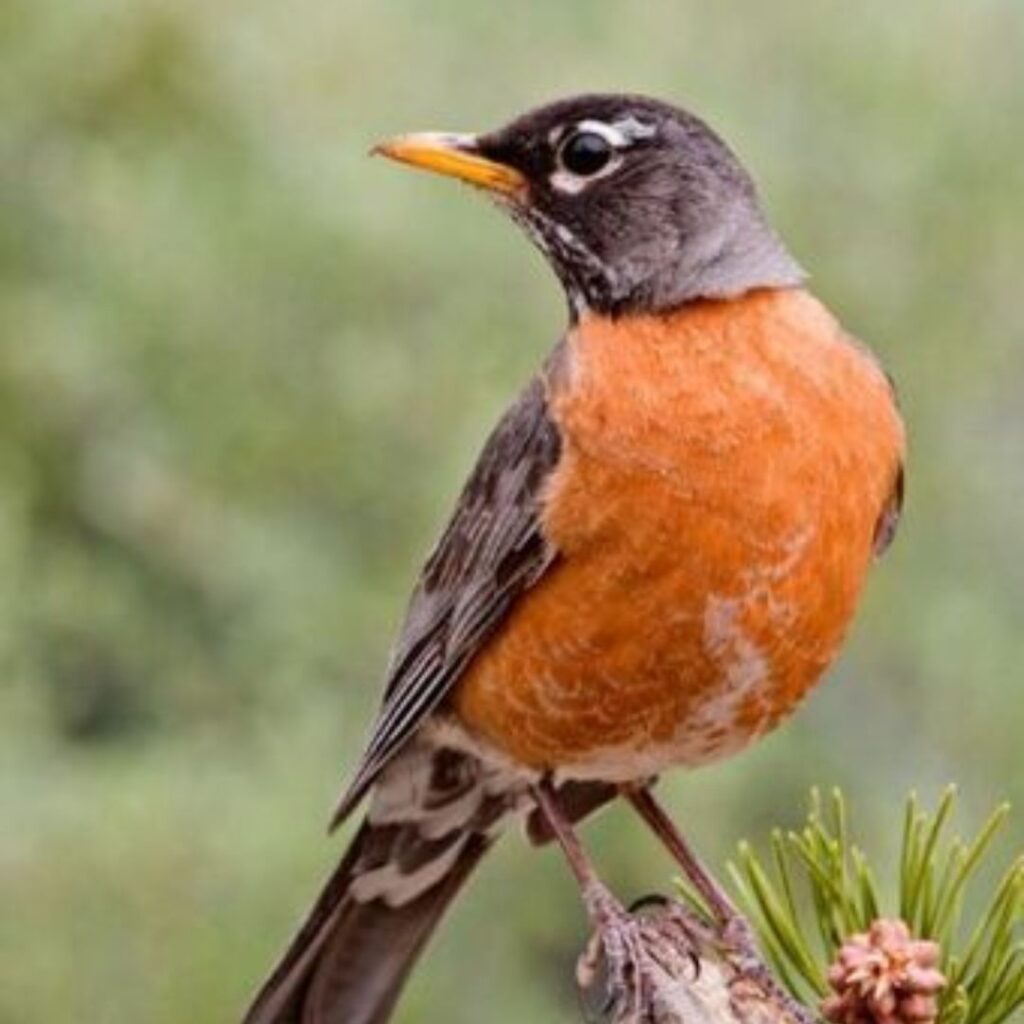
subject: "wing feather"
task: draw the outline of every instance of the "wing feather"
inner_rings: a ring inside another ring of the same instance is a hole
[[[388,669],[384,700],[363,758],[335,813],[333,824],[339,824],[356,805],[387,762],[404,746],[430,713],[444,700],[468,665],[515,603],[554,563],[558,553],[542,533],[540,511],[544,484],[559,458],[561,446],[558,430],[549,413],[544,376],[537,376],[530,383],[492,432],[465,486],[447,528],[426,563],[413,595]]]

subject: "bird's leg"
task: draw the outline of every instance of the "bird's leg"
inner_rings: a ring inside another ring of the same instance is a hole
[[[533,794],[538,807],[563,851],[579,886],[587,913],[594,930],[594,935],[577,967],[577,977],[581,989],[586,990],[593,984],[602,951],[605,960],[607,1000],[603,1013],[613,1010],[615,1022],[641,1022],[647,1019],[650,955],[645,949],[639,924],[601,880],[559,804],[557,796],[550,783],[543,781],[534,788]]]
[[[778,999],[782,1005],[786,1005],[801,1024],[814,1024],[814,1018],[806,1009],[782,990],[760,953],[752,928],[723,889],[707,870],[651,792],[649,784],[623,787],[623,794],[675,859],[711,914],[720,939],[738,973]]]
[[[733,937],[732,932],[741,931],[752,940],[749,926],[729,897],[703,865],[662,807],[654,797],[648,785],[623,787],[623,794],[677,862],[706,905],[724,938]]]

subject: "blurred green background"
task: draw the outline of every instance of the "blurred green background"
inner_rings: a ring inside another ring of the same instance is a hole
[[[776,0],[772,4],[586,0],[515,4],[349,0],[1,0],[0,22],[0,1022],[220,1022],[234,1019],[340,849],[322,827],[374,710],[385,653],[411,580],[490,424],[560,332],[564,304],[543,262],[503,220],[465,190],[365,158],[372,141],[401,129],[490,127],[538,101],[590,88],[647,91],[693,107],[729,137],[759,179],[776,223],[842,320],[879,350],[899,384],[912,439],[908,510],[898,542],[875,576],[841,666],[793,724],[737,760],[670,782],[669,801],[703,852],[720,862],[740,836],[798,820],[810,783],[843,783],[868,847],[889,852],[904,791],[959,780],[970,822],[1002,796],[1024,803],[1024,628],[1024,6],[1017,0]],[[398,1021],[575,1022],[570,967],[585,927],[568,874],[553,851],[529,855],[510,837],[450,919],[403,1004]],[[613,811],[587,830],[598,859],[625,896],[665,885],[671,868],[628,815]]]

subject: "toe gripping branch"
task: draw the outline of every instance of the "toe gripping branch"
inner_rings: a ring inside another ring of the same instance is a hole
[[[690,849],[647,787],[622,790],[624,795],[674,857],[705,906],[706,915],[678,901],[661,896],[647,896],[626,909],[601,881],[562,811],[555,790],[544,783],[534,791],[538,807],[563,850],[577,881],[594,931],[578,961],[576,976],[584,1017],[588,1024],[816,1024],[814,1015],[785,992],[761,956],[749,925]]]

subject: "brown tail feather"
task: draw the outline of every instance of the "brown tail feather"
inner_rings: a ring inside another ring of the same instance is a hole
[[[492,842],[480,833],[469,837],[442,879],[414,899],[393,908],[380,899],[360,904],[349,891],[358,865],[370,843],[375,829],[364,823],[343,860],[326,885],[309,916],[247,1013],[242,1024],[384,1024],[389,1018],[409,972],[445,910]]]

